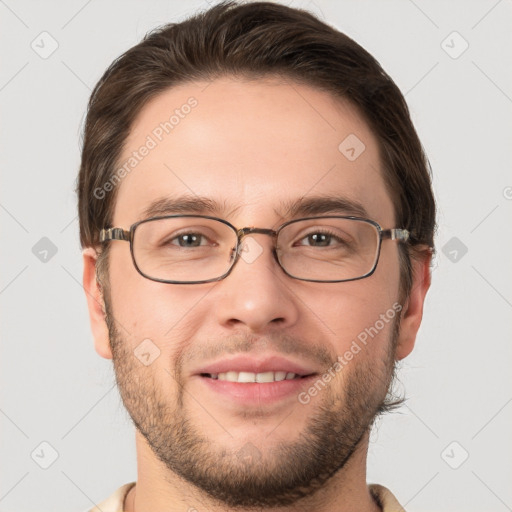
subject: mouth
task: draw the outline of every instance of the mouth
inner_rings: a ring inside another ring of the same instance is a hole
[[[268,352],[264,354],[242,354],[232,355],[195,369],[192,374],[201,385],[201,392],[220,400],[224,407],[237,409],[253,406],[258,407],[280,403],[284,404],[297,399],[298,394],[313,383],[320,373],[320,367],[314,367],[310,361],[287,357],[280,354]]]
[[[297,380],[302,379],[316,375],[316,373],[307,374],[303,375],[292,372],[288,372],[284,370],[274,371],[269,371],[257,373],[252,372],[231,370],[226,372],[216,373],[201,373],[200,376],[206,378],[222,381],[250,384],[251,383],[261,383],[259,384],[278,382],[288,380]]]

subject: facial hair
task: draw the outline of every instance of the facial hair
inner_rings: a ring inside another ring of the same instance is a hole
[[[134,355],[129,343],[116,328],[109,302],[105,301],[106,312],[116,380],[124,404],[136,428],[146,440],[157,458],[170,470],[203,491],[209,498],[233,509],[268,508],[291,505],[311,496],[347,464],[377,415],[387,409],[386,397],[394,376],[394,353],[399,330],[399,316],[395,318],[389,332],[387,343],[385,355],[376,362],[364,357],[357,357],[340,371],[345,372],[343,390],[328,385],[311,404],[314,408],[297,403],[297,407],[304,407],[304,414],[310,414],[306,425],[297,440],[280,443],[268,453],[263,453],[251,442],[233,448],[222,446],[207,437],[207,429],[193,423],[187,409],[186,381],[181,370],[184,357],[176,357],[174,373],[167,371],[168,381],[178,390],[174,399],[167,390],[163,391],[154,371],[142,365]],[[290,336],[282,334],[268,338],[270,347],[282,349],[307,346]],[[242,335],[230,347],[231,351],[250,351],[254,346],[249,338]],[[326,353],[315,355],[311,360],[325,359]],[[226,347],[225,342],[216,344],[217,348]],[[373,350],[370,345],[364,350]]]

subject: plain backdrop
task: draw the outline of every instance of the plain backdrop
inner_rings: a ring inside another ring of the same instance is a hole
[[[437,249],[431,289],[415,351],[403,364],[399,379],[409,399],[401,411],[380,420],[372,434],[367,479],[389,486],[408,511],[512,511],[511,424],[512,411],[511,340],[512,323],[511,246],[512,178],[511,174],[512,96],[512,5],[511,1],[339,1],[292,1],[289,5],[307,8],[357,41],[379,60],[404,93],[433,169],[433,183],[439,207]],[[81,260],[74,188],[80,155],[79,136],[90,91],[110,62],[158,25],[182,19],[209,4],[204,1],[63,0],[47,2],[2,0],[0,6],[1,187],[0,192],[1,253],[0,278],[1,324],[0,414],[1,444],[0,512],[81,512],[106,498],[119,486],[137,478],[133,428],[118,396],[110,361],[103,360],[94,352],[81,280]]]

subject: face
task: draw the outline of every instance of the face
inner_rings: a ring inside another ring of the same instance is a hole
[[[397,322],[406,310],[399,303],[399,263],[397,242],[383,241],[377,270],[368,279],[339,283],[320,283],[295,280],[284,273],[272,255],[272,237],[252,233],[253,246],[262,249],[257,258],[240,258],[227,279],[205,284],[165,284],[146,279],[133,267],[128,242],[109,241],[109,294],[105,296],[110,342],[96,339],[98,351],[106,357],[112,356],[121,396],[140,434],[164,467],[230,506],[279,506],[311,494],[345,466],[360,445],[388,390],[395,359],[410,351],[417,326]],[[134,124],[120,161],[125,162],[151,138],[157,143],[120,182],[112,225],[126,229],[146,216],[152,204],[152,214],[199,213],[223,218],[238,228],[252,226],[275,229],[291,218],[291,205],[312,198],[336,197],[366,209],[366,215],[384,228],[395,228],[394,209],[382,176],[377,141],[355,109],[324,92],[302,85],[274,80],[240,81],[224,78],[208,83],[185,84],[165,92],[146,105]],[[219,210],[171,210],[161,201],[179,198],[214,200]],[[284,372],[301,376],[274,382],[231,382],[213,377],[223,372],[251,372],[265,375],[260,380],[277,379]],[[347,137],[355,135],[365,146],[357,159],[349,159],[338,147]],[[177,108],[177,120],[168,134],[161,126]],[[351,210],[316,211],[312,215],[352,215]],[[193,108],[182,108],[191,96],[196,99]]]

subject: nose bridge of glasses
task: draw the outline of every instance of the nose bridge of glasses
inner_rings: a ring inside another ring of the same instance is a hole
[[[275,243],[277,236],[277,232],[273,229],[250,227],[245,227],[237,230],[238,244],[239,252],[243,251],[244,243],[244,238],[250,235],[255,234],[262,234],[270,236]]]
[[[237,234],[240,240],[244,237],[250,234],[266,234],[270,236],[274,237],[278,234],[275,230],[271,229],[261,228],[250,227],[246,227],[244,228],[240,228],[237,232]]]

